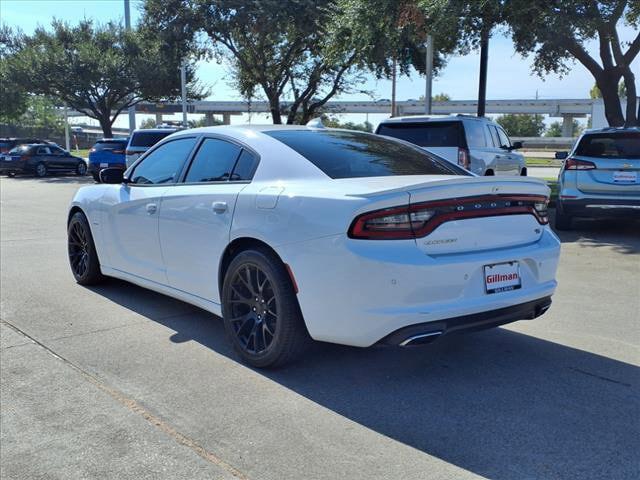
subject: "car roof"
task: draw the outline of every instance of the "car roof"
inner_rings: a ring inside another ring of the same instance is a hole
[[[583,135],[597,134],[608,133],[622,133],[633,132],[635,133],[640,132],[640,127],[608,127],[596,129],[589,129],[585,130]]]
[[[129,139],[129,137],[125,137],[123,138],[104,138],[96,140],[96,143],[103,142],[115,142],[113,141],[120,142],[127,142]]]
[[[459,114],[458,115],[436,116],[419,115],[395,117],[385,119],[379,123],[381,124],[394,123],[431,123],[440,122],[463,121],[469,120],[473,121],[492,122],[490,118]]]
[[[181,131],[182,129],[178,127],[164,127],[160,128],[155,128],[135,129],[132,134],[147,132],[156,133]]]

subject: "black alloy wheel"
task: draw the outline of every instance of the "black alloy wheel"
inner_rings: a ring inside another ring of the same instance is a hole
[[[100,269],[97,254],[88,222],[85,216],[81,211],[74,214],[69,223],[68,230],[68,252],[69,260],[72,272],[77,282],[82,285],[89,285],[97,283],[103,279]]]
[[[225,328],[234,348],[243,361],[255,367],[276,367],[290,362],[303,351],[309,338],[299,307],[291,279],[285,267],[277,256],[270,249],[258,247],[254,250],[246,250],[239,253],[231,262],[225,275],[222,294],[222,306]]]
[[[85,162],[83,161],[78,163],[76,169],[76,173],[78,176],[82,176],[86,175],[87,171],[87,166]]]
[[[278,305],[272,285],[266,273],[254,264],[244,264],[242,268],[236,271],[231,281],[231,295],[228,301],[230,305],[230,316],[229,320],[232,325],[237,338],[244,350],[253,355],[265,352],[271,345],[275,335],[278,318]]]

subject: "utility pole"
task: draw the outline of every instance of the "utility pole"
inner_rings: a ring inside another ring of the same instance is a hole
[[[129,126],[129,131],[131,135],[136,127],[135,110],[135,106],[131,106],[128,108]],[[130,0],[124,0],[125,20],[125,26],[126,30],[131,30],[130,7]]]
[[[65,104],[64,109],[64,118],[65,140],[65,147],[67,151],[70,151],[70,136],[68,118],[68,108]]]
[[[397,64],[397,60],[394,55],[392,66],[392,87],[391,110],[391,117],[396,117],[396,98]]]
[[[427,36],[426,54],[425,75],[426,73],[425,96],[425,114],[432,114],[432,89],[433,67],[434,48],[432,35]]]
[[[182,109],[183,125],[186,129],[187,125],[187,104],[186,91],[187,93],[186,86],[186,60],[183,60],[181,67],[181,93]]]
[[[489,44],[490,30],[483,26],[481,31],[480,48],[480,72],[478,98],[477,115],[479,117],[484,117],[486,108],[486,91],[487,79],[488,57]]]

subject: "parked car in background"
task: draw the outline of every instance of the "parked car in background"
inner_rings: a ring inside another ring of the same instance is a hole
[[[407,142],[363,132],[288,125],[203,127],[179,132],[161,141],[123,174],[122,169],[106,169],[99,172],[103,183],[78,189],[68,214],[68,251],[71,270],[78,284],[96,283],[108,274],[194,304],[222,317],[231,342],[243,361],[260,368],[284,364],[305,351],[308,335],[317,340],[364,347],[378,343],[406,346],[426,343],[449,333],[490,327],[540,316],[550,307],[560,250],[559,241],[548,225],[547,208],[550,190],[542,181],[518,177],[485,178],[477,176]]]
[[[67,151],[51,143],[36,143],[34,144],[26,144],[15,147],[7,153],[0,155],[0,172],[11,176],[24,173],[33,174],[39,177],[43,177],[51,173],[74,172],[78,175],[85,175],[87,171],[87,164],[83,158],[74,156]]]
[[[99,181],[99,173],[101,169],[110,167],[126,169],[126,155],[125,153],[129,138],[106,138],[97,141],[89,152],[88,163],[88,172],[93,176],[94,180]]]
[[[558,179],[559,198],[556,204],[555,226],[558,230],[571,229],[573,217],[595,218],[606,217],[640,218],[640,128],[633,128],[610,128],[587,131],[579,138],[571,152],[556,152],[556,158],[564,160]]]
[[[71,126],[70,129],[71,132],[74,133],[83,133],[84,131],[83,127],[77,126]]]
[[[459,165],[478,175],[514,175],[527,176],[527,171],[524,156],[514,150],[522,148],[522,142],[511,142],[508,135],[500,125],[486,118],[458,115],[445,117],[431,117],[415,116],[390,118],[381,122],[376,130],[377,134],[401,139],[417,145],[451,162]]]
[[[181,129],[182,128],[169,126],[167,127],[149,129],[136,129],[131,136],[126,147],[126,167],[130,166],[145,152],[161,140],[171,134]]]

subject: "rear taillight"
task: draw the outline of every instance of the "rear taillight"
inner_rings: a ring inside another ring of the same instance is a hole
[[[136,152],[128,150],[126,150],[125,153],[127,155],[134,155]]]
[[[532,214],[541,225],[548,224],[548,197],[535,195],[487,195],[489,196],[471,197],[421,203],[399,207],[389,208],[366,213],[359,216],[354,220],[348,232],[348,237],[356,239],[408,239],[425,237],[443,223],[456,220],[518,214]]]
[[[458,152],[458,165],[466,169],[469,169],[470,163],[469,151],[465,149],[459,147]]]
[[[589,170],[596,169],[596,165],[593,162],[581,160],[577,160],[570,157],[565,160],[564,165],[564,170]]]
[[[112,153],[115,154],[125,154],[125,150],[112,150]]]

